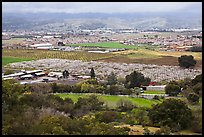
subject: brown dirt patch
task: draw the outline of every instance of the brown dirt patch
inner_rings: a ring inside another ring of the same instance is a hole
[[[143,125],[132,125],[134,126],[126,125],[122,125],[118,127],[127,127],[131,129],[129,132],[129,135],[145,135],[143,134],[144,132],[144,127],[141,126]],[[153,127],[148,127],[147,127],[149,131],[150,129],[150,132],[154,132],[154,133],[161,128]]]
[[[115,126],[116,127],[126,127],[130,128],[129,135],[144,135],[144,127],[141,126],[143,125],[135,125],[131,126],[126,124],[125,125]],[[173,133],[173,135],[203,135],[200,133],[195,133],[189,130],[185,130],[181,131]],[[154,132],[154,133],[158,130],[160,130],[160,128],[156,127],[148,127],[147,125],[147,127],[150,132]]]
[[[121,56],[115,56],[117,57],[113,57],[105,59],[100,60],[100,61],[109,62],[124,63],[132,63],[147,64],[163,65],[176,66],[178,66],[178,58],[176,57],[169,56],[165,56],[158,58],[152,58],[154,59],[149,58],[135,59],[131,59],[127,57]],[[202,60],[197,60],[197,63],[195,67],[197,69],[202,69]]]

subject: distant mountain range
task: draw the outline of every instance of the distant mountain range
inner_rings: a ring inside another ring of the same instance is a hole
[[[68,13],[12,13],[2,13],[2,27],[3,31],[8,30],[12,31],[15,30],[42,30],[46,29],[47,30],[51,29],[56,30],[67,30],[75,28],[80,29],[94,29],[106,27],[107,28],[121,29],[128,28],[132,28],[144,31],[155,28],[160,29],[166,29],[189,28],[193,28],[202,29],[202,14],[194,13],[188,13],[190,14],[182,13],[120,13],[116,14],[98,13],[74,13],[76,14]]]

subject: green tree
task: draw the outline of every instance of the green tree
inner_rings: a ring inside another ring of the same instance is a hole
[[[69,76],[69,72],[66,70],[64,71],[63,71],[62,75],[63,73],[63,78],[66,78],[66,80]]]
[[[193,116],[191,128],[194,132],[198,133],[202,133],[202,108],[197,109],[192,110],[193,112],[192,111],[193,115]]]
[[[106,84],[111,85],[115,85],[117,83],[117,79],[115,74],[113,73],[115,72],[111,72],[110,76],[109,74],[107,78],[108,83]]]
[[[126,88],[130,88],[139,87],[142,85],[148,85],[151,80],[150,78],[145,78],[143,74],[135,71],[133,72],[129,75],[128,74],[125,78],[126,80],[125,84]]]
[[[130,130],[129,128],[125,127],[122,128],[118,127],[113,127],[112,125],[105,123],[96,123],[95,125],[91,125],[91,130],[89,134],[92,135],[128,135],[128,133]]]
[[[91,95],[87,98],[82,98],[80,97],[76,103],[75,103],[73,115],[80,116],[84,116],[82,115],[86,114],[91,111],[98,111],[103,109],[104,107],[104,102],[100,101],[97,97],[98,96],[92,95]]]
[[[32,106],[30,107],[37,108],[41,108],[43,106],[49,106],[49,104],[48,100],[45,99],[45,97],[46,95],[41,94],[37,93],[33,93],[31,94],[27,94],[21,97],[20,99],[20,103],[23,105]]]
[[[117,112],[113,111],[106,111],[104,112],[100,112],[96,113],[95,117],[97,117],[95,118],[101,122],[109,123],[115,121],[117,118]]]
[[[120,94],[119,91],[119,87],[116,85],[111,85],[108,89],[106,93],[108,94],[109,93],[111,95],[115,95]]]
[[[192,87],[194,93],[199,94],[197,95],[202,96],[202,83],[198,83]]]
[[[59,85],[58,87],[57,83],[53,83],[51,84],[52,92],[55,93],[59,93],[60,89],[59,91]]]
[[[190,93],[187,98],[190,103],[198,103],[199,101],[199,95],[198,95],[194,93]]]
[[[202,74],[199,74],[201,75],[197,75],[193,80],[192,78],[192,84],[195,85],[198,83],[202,83]]]
[[[2,105],[3,111],[7,111],[7,110],[12,108],[13,107],[17,104],[18,104],[19,98],[21,94],[22,96],[23,91],[24,93],[24,88],[22,84],[21,86],[18,82],[17,84],[17,81],[12,79],[10,80],[2,80]]]
[[[192,89],[193,88],[188,87],[190,88],[184,89],[182,90],[181,94],[185,97],[187,98],[188,97],[190,93],[194,93]]]
[[[36,124],[36,133],[34,134],[41,135],[47,135],[45,134],[52,135],[62,134],[64,135],[69,134],[62,128],[61,123],[64,122],[60,120],[59,116],[57,116],[51,115],[53,116],[49,116],[45,117],[41,120],[40,121],[38,124],[37,126]]]
[[[93,68],[91,68],[90,74],[91,78],[95,78],[95,73]]]
[[[97,79],[87,79],[89,80],[85,80],[84,83],[95,85],[99,84],[98,83]]]
[[[191,80],[192,82],[191,78],[187,78],[189,77],[182,79],[184,80],[179,80],[177,83],[177,85],[181,88],[186,89],[191,86],[192,86],[192,84]]]
[[[183,67],[184,68],[194,67],[196,64],[196,60],[193,59],[195,58],[191,55],[187,56],[189,55],[182,55],[182,56],[178,58],[179,66]]]
[[[81,92],[84,93],[89,93],[90,91],[90,89],[92,85],[86,83],[82,83],[81,88]]]
[[[155,100],[159,100],[159,96],[157,95],[156,95],[152,98]]]
[[[148,110],[147,112],[146,108],[135,108],[137,109],[133,109],[131,112],[136,120],[137,122],[137,124],[146,126],[146,125],[150,124],[149,123]]]
[[[165,88],[165,93],[169,95],[170,96],[177,96],[177,93],[178,95],[181,91],[180,87],[178,85],[172,84],[167,84]]]
[[[191,109],[189,109],[185,102],[177,99],[168,99],[159,104],[154,105],[149,111],[148,115],[152,123],[158,126],[168,126],[172,129],[177,130],[184,129],[189,127],[192,121],[192,114]],[[178,129],[175,129],[176,128]]]
[[[33,83],[35,84],[30,84],[29,86],[29,90],[32,92],[36,93],[40,93],[44,94],[47,93],[51,93],[52,92],[52,88],[50,84],[44,83]]]
[[[130,111],[137,106],[134,105],[133,104],[130,100],[126,99],[120,99],[117,103],[117,108],[121,111]]]

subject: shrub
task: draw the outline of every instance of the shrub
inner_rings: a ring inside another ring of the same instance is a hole
[[[167,126],[161,126],[160,130],[157,130],[155,133],[155,135],[171,135],[171,129]]]
[[[197,95],[202,96],[202,83],[198,83],[192,87],[194,93],[199,94]]]
[[[187,98],[190,103],[198,103],[199,101],[199,96],[198,95],[194,93],[190,93]]]
[[[144,127],[144,133],[142,134],[147,135],[154,135],[154,133],[153,132],[149,132],[151,131],[146,127]]]
[[[193,80],[192,78],[192,84],[195,85],[198,83],[202,83],[202,74],[199,74],[201,75],[197,75]]]
[[[152,98],[155,100],[159,100],[159,96],[157,95],[156,95]]]
[[[149,123],[148,111],[144,108],[135,108],[137,109],[133,109],[131,112],[134,117],[138,123],[136,124],[147,126]]]
[[[165,88],[165,93],[169,95],[170,96],[177,96],[177,95],[181,90],[179,86],[174,84],[168,84]]]
[[[34,84],[30,84],[29,87],[29,88],[31,92],[39,93],[43,93],[43,94],[47,93],[51,93],[53,91],[51,86],[49,84],[45,83],[38,83]]]
[[[107,123],[112,122],[117,120],[117,112],[113,111],[107,111],[103,112],[100,112],[95,115],[96,119],[100,121],[100,122],[104,122]]]
[[[121,111],[129,111],[136,107],[137,106],[133,105],[131,101],[126,99],[120,99],[117,103],[117,108]]]
[[[193,118],[191,128],[194,132],[198,133],[202,133],[202,108],[195,110],[193,110]]]
[[[13,74],[15,72],[13,70],[9,69],[8,69],[4,72],[4,76],[5,75]]]

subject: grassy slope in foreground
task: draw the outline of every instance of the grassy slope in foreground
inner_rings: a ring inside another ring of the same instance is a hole
[[[142,98],[136,98],[124,96],[110,95],[97,95],[101,101],[103,101],[109,106],[107,107],[114,108],[117,106],[117,102],[121,99],[127,99],[131,101],[132,103],[139,107],[146,107],[150,108],[151,106],[151,105],[159,103],[161,101],[155,100],[150,100]],[[87,97],[91,94],[72,94],[66,93],[68,94],[64,93],[60,93],[58,94],[54,94],[57,95],[63,99],[67,98],[71,98],[74,102],[77,102],[78,98],[81,97]]]
[[[75,44],[67,44],[70,46],[80,46],[89,47],[87,46],[96,47],[111,48],[121,48],[132,49],[136,49],[139,47],[135,46],[130,46],[121,44],[117,42],[102,42],[98,43],[89,43]]]
[[[33,59],[23,58],[9,57],[2,57],[2,66],[6,65],[10,63],[19,62],[26,61],[30,61]]]

